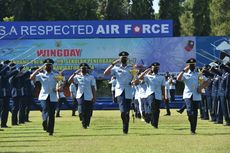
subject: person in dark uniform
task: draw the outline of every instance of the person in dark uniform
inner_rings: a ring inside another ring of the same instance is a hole
[[[32,122],[29,119],[29,115],[31,108],[32,103],[34,105],[35,105],[37,104],[34,104],[34,92],[35,86],[32,80],[30,80],[30,75],[37,69],[39,68],[35,67],[30,70],[32,71],[26,71],[24,84],[24,91],[25,97],[24,95],[25,107],[25,122]],[[35,106],[37,107],[39,106]]]
[[[227,75],[226,88],[225,92],[226,98],[226,105],[225,103],[226,107],[226,111],[229,118],[230,118],[230,74],[229,70],[227,70],[227,71],[229,75]],[[230,69],[230,62],[228,62],[225,64],[227,68]],[[225,122],[227,123],[224,125],[229,126],[230,126],[230,123]]]
[[[9,81],[10,78],[18,73],[18,70],[15,69],[15,64],[10,62],[11,61],[7,60],[2,64],[4,64],[0,72],[1,80],[1,98],[0,96],[2,103],[1,120],[1,128],[5,128],[9,127],[7,125],[9,109],[10,109],[9,106],[11,94],[10,86]]]
[[[24,93],[23,87],[24,81],[24,75],[22,71],[21,71],[17,73],[19,74],[14,75],[10,80],[11,88],[11,94],[13,102],[12,105],[12,125],[24,124],[25,123],[24,118],[25,120],[25,113],[23,113],[25,109],[25,104],[23,99]],[[19,119],[18,117],[19,115]]]
[[[229,114],[228,109],[228,107],[226,97],[226,92],[225,92],[227,89],[227,81],[229,76],[230,68],[223,64],[221,64],[220,67],[223,73],[221,77],[221,79],[219,83],[219,90],[218,88],[219,93],[219,97],[221,109],[223,115],[226,123],[225,124],[226,126],[230,126],[230,118],[228,112]]]
[[[215,74],[212,84],[212,107],[213,105],[212,110],[212,114],[214,117],[213,123],[214,122],[216,124],[223,124],[223,116],[221,106],[221,104],[219,100],[219,95],[220,91],[218,90],[219,88],[219,84],[221,80],[222,72],[217,68],[219,67],[212,67],[211,71]]]
[[[80,66],[80,74],[78,70],[73,74],[70,77],[68,81],[71,83],[73,82],[78,85],[76,97],[78,104],[78,110],[80,121],[82,122],[82,126],[85,130],[86,129],[89,127],[91,118],[92,117],[93,103],[97,102],[96,101],[96,85],[94,79],[95,78],[91,75],[89,75],[89,70],[88,72],[89,67],[88,64],[84,63],[81,63]]]
[[[190,123],[190,128],[191,134],[196,134],[197,120],[198,111],[199,103],[201,100],[201,91],[202,89],[207,87],[209,81],[208,80],[204,80],[202,84],[199,84],[199,79],[198,81],[199,76],[198,72],[195,71],[196,61],[194,58],[190,58],[186,63],[187,63],[187,66],[181,71],[177,77],[178,82],[179,81],[183,81],[185,85],[184,91],[183,94],[183,98],[186,104],[188,119]]]
[[[115,92],[115,96],[119,105],[119,108],[121,113],[121,117],[123,125],[123,132],[124,134],[128,134],[129,125],[130,115],[129,117],[131,106],[131,101],[133,97],[132,92],[131,82],[133,77],[131,73],[132,67],[127,64],[129,54],[125,51],[123,51],[119,53],[119,56],[120,58],[111,63],[112,64],[108,66],[104,72],[104,75],[110,75],[110,74],[116,77],[117,82],[116,83]],[[116,65],[119,63],[121,63],[120,65]]]
[[[57,72],[53,71],[53,67],[54,61],[51,59],[49,58],[44,60],[44,65],[39,68],[40,69],[35,70],[33,74],[31,74],[30,79],[33,80],[39,81],[41,84],[41,89],[38,100],[41,102],[42,110],[42,115],[43,123],[42,121],[43,130],[47,131],[48,132],[50,136],[52,136],[54,132],[55,118],[55,111],[58,99],[57,98],[57,92],[56,85],[58,80],[55,78],[59,75]],[[40,72],[44,69],[42,68],[46,68],[45,69],[43,73]]]

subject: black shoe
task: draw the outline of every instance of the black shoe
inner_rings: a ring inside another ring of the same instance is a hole
[[[192,131],[191,130],[191,135],[195,135],[197,133]]]
[[[18,126],[20,124],[14,123],[16,124],[12,124],[12,126]]]
[[[43,130],[46,131],[47,131],[47,121],[43,121],[42,126],[43,126]]]
[[[53,133],[51,132],[49,132],[49,136],[53,136]]]
[[[176,111],[181,114],[183,113],[183,111],[179,110]]]
[[[219,121],[218,122],[214,122],[214,124],[223,124],[223,122]]]
[[[124,129],[123,130],[123,134],[128,134],[128,130]]]
[[[56,115],[56,117],[62,117],[60,115]]]
[[[72,116],[78,116],[76,114],[72,114]]]
[[[163,116],[168,116],[172,115],[168,113]]]
[[[230,126],[230,123],[226,123],[226,124],[223,125],[225,126]]]
[[[10,128],[6,125],[2,125],[1,128]]]

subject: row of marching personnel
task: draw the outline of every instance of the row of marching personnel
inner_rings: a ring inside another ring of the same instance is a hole
[[[160,67],[160,63],[156,62],[152,63],[149,67],[141,72],[134,72],[135,69],[128,67],[127,62],[129,53],[125,52],[119,54],[120,58],[109,65],[103,74],[107,75],[111,74],[113,78],[110,83],[115,84],[113,93],[114,95],[113,99],[119,104],[123,126],[123,133],[127,135],[129,126],[131,101],[134,99],[134,104],[137,104],[135,108],[138,117],[142,116],[146,123],[150,123],[156,130],[158,127],[160,112],[160,106],[163,101],[166,102],[166,108],[167,112],[166,115],[170,115],[170,113],[168,101],[169,101],[175,98],[175,93],[170,99],[170,84],[174,83],[173,79],[164,76],[159,73]],[[223,124],[223,117],[225,120],[225,126],[230,126],[229,114],[230,104],[230,75],[229,77],[230,69],[230,62],[225,63],[206,65],[202,68],[198,70],[196,66],[196,60],[193,58],[187,60],[186,66],[177,76],[177,81],[183,81],[184,85],[183,98],[185,105],[184,109],[187,108],[187,114],[190,125],[190,131],[192,135],[196,134],[198,111],[199,107],[201,111],[201,119],[209,119],[210,115],[211,120],[219,124]],[[182,113],[182,109],[177,112]]]
[[[1,83],[0,81],[1,123],[1,127],[6,129],[9,109],[9,103],[11,96],[13,101],[12,111],[12,125],[17,125],[28,121],[29,107],[33,98],[34,88],[33,81],[37,81],[41,83],[41,88],[38,99],[40,101],[42,114],[42,124],[43,130],[49,133],[49,135],[53,135],[55,122],[55,111],[57,107],[57,112],[56,117],[60,116],[60,101],[65,100],[63,95],[65,83],[64,79],[58,72],[53,70],[54,61],[51,59],[44,59],[44,65],[31,71],[22,71],[23,67],[16,69],[15,65],[9,61],[6,61],[1,65],[0,74]],[[156,62],[152,63],[148,68],[142,71],[138,70],[134,67],[128,65],[128,53],[124,51],[119,54],[119,58],[109,65],[104,72],[104,75],[111,75],[116,77],[116,83],[114,89],[114,98],[118,103],[122,121],[122,129],[124,134],[128,134],[129,126],[131,104],[133,99],[135,104],[139,104],[136,108],[140,112],[137,116],[141,115],[146,122],[151,124],[154,128],[158,128],[160,112],[160,106],[162,101],[166,102],[167,110],[167,115],[170,115],[168,102],[170,98],[170,86],[174,81],[159,74],[160,67],[160,63]],[[224,117],[226,125],[230,125],[229,118],[229,97],[230,76],[229,78],[230,67],[229,63],[205,67],[199,72],[196,71],[196,60],[192,58],[187,61],[187,65],[177,76],[177,81],[183,81],[185,85],[183,96],[190,126],[191,135],[196,133],[198,111],[199,105],[201,110],[201,118],[208,119],[210,114],[212,121],[219,123],[223,123],[223,117]],[[77,85],[75,99],[75,101],[78,105],[78,111],[80,120],[84,129],[89,127],[91,118],[93,113],[93,104],[96,100],[96,82],[94,77],[90,74],[88,64],[82,63],[79,70],[77,70],[68,78],[68,83],[73,83]],[[135,100],[140,101],[135,103]],[[135,93],[132,91],[139,91]]]
[[[229,77],[230,69],[230,62],[224,64],[217,61],[212,63],[209,65],[205,65],[201,68],[195,70],[199,73],[198,82],[200,85],[205,80],[209,80],[206,88],[204,88],[200,91],[201,95],[201,100],[199,104],[200,116],[201,120],[209,120],[215,124],[222,124],[226,126],[230,126],[230,75]],[[135,117],[144,119],[148,124],[148,120],[145,113],[148,112],[146,108],[148,108],[145,101],[148,96],[146,96],[147,85],[144,81],[139,84],[134,86],[134,101],[133,101],[135,113]],[[170,116],[171,114],[170,110],[169,103],[175,101],[175,90],[176,78],[174,78],[174,75],[171,76],[167,74],[165,76],[165,92],[168,92],[168,99],[165,99],[164,103],[165,103],[166,112],[165,116]],[[182,114],[186,108],[186,103],[176,112]],[[112,77],[110,83],[115,86],[116,82],[116,77]],[[112,90],[112,95],[114,95],[114,87]],[[116,103],[116,98],[113,96],[113,98]]]
[[[8,128],[7,124],[9,111],[11,111],[12,115],[11,121],[13,125],[24,124],[25,122],[29,122],[29,117],[30,107],[33,102],[34,88],[34,84],[31,82],[30,77],[31,72],[35,69],[33,69],[30,71],[22,71],[23,67],[16,68],[16,64],[8,60],[6,60],[0,64],[0,109],[1,115],[0,113],[1,123],[1,128]],[[12,105],[10,110],[10,101],[12,98]]]

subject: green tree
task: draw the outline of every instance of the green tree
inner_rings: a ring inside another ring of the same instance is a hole
[[[128,1],[126,0],[108,0],[108,4],[107,5],[105,19],[110,20],[118,20],[127,19],[127,15],[129,10],[128,9]]]
[[[209,4],[210,0],[194,0],[193,11],[194,24],[195,28],[194,35],[199,36],[208,36],[210,34],[211,30],[210,24],[210,20],[209,13],[210,15]]]
[[[175,0],[171,1],[167,0],[160,0],[159,3],[160,10],[159,11],[159,19],[164,19],[173,20],[173,30],[174,36],[180,36],[180,23],[179,19],[181,12],[181,2],[184,0]]]
[[[155,19],[153,6],[153,1],[151,0],[132,0],[133,4],[131,6],[131,15],[132,19]]]
[[[194,27],[194,22],[192,10],[194,4],[194,0],[187,0],[183,3],[182,4],[183,10],[181,16],[179,17],[181,26],[181,31],[180,29],[181,36],[193,36],[195,28]]]
[[[221,36],[225,36],[223,35],[229,36],[230,34],[230,7],[229,0],[211,0],[210,5],[210,11],[211,29],[211,33],[212,35]]]

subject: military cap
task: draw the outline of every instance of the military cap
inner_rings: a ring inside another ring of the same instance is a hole
[[[189,64],[195,64],[196,62],[197,61],[193,58],[191,58],[187,60],[186,63]]]
[[[129,56],[129,53],[125,51],[123,51],[119,53],[119,56]]]
[[[13,63],[12,63],[8,66],[13,67],[17,64]]]
[[[228,61],[225,65],[228,67],[230,67],[230,62]]]
[[[78,66],[81,68],[89,68],[89,65],[86,63],[82,63]]]
[[[218,60],[214,61],[216,64],[221,65],[221,62]]]
[[[212,68],[211,67],[210,65],[206,64],[203,66],[203,68],[208,69]]]
[[[4,64],[8,64],[12,61],[9,60],[6,60],[2,63]]]
[[[46,64],[54,64],[54,61],[52,59],[48,58],[44,60],[43,63]]]
[[[155,62],[151,64],[151,66],[158,67],[160,66],[160,63],[156,62]]]

